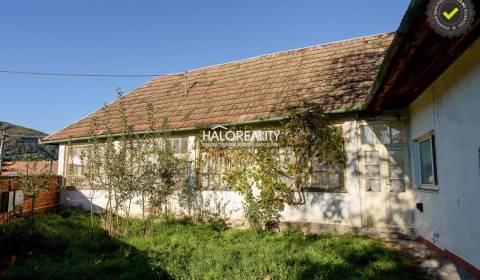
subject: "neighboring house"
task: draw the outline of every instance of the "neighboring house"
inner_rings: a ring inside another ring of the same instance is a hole
[[[57,160],[58,147],[53,146],[39,145],[38,140],[45,137],[49,134],[37,130],[2,121],[0,121],[0,135],[3,131],[5,134],[5,140],[3,153],[2,157],[4,161],[15,162],[24,160],[25,155],[28,154],[35,157],[39,160]]]
[[[35,162],[31,161],[17,161],[8,163],[7,171],[2,173],[2,175],[7,176],[26,175],[27,173],[30,175],[49,174],[56,174],[58,170],[58,161],[54,160],[40,160]]]
[[[319,103],[331,117],[333,123],[342,128],[348,164],[344,169],[313,163],[309,187],[304,191],[305,203],[297,207],[287,207],[282,214],[282,221],[326,224],[336,229],[354,227],[413,229],[425,243],[436,247],[475,275],[480,275],[480,208],[477,202],[480,198],[480,131],[477,125],[480,121],[480,96],[477,91],[480,86],[480,24],[478,18],[470,30],[458,38],[448,39],[435,34],[425,19],[425,1],[413,1],[397,32],[364,37],[340,42],[272,54],[156,78],[136,89],[124,97],[128,115],[135,130],[140,133],[148,129],[144,111],[147,102],[152,102],[157,119],[168,118],[169,128],[174,129],[172,142],[176,152],[192,160],[201,156],[202,152],[198,145],[202,125],[251,125],[259,128],[275,126],[284,118],[290,108],[300,106],[306,101]],[[100,122],[108,116],[101,108],[91,115],[43,139],[43,143],[58,144],[60,148],[58,174],[66,177],[68,183],[82,172],[77,150],[88,140],[91,119],[94,115]],[[225,204],[225,210],[233,219],[242,218],[241,196],[220,183],[221,167],[214,161],[211,166],[202,166],[198,181],[203,191]],[[119,121],[113,121],[114,134],[120,131]],[[174,210],[181,211],[176,203],[172,203]],[[118,108],[118,102],[113,102],[111,108]],[[98,204],[104,203],[99,195]],[[160,122],[157,129],[163,129]]]

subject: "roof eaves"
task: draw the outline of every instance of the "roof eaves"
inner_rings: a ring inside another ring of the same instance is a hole
[[[373,83],[370,91],[367,95],[364,103],[361,108],[361,110],[367,110],[370,104],[376,95],[383,84],[387,74],[391,67],[392,63],[395,59],[397,55],[398,51],[403,43],[406,35],[410,30],[412,26],[420,17],[424,12],[426,5],[426,1],[422,0],[412,0],[404,16],[398,29],[397,30],[390,46],[387,50],[386,54],[375,79]]]
[[[288,116],[277,116],[279,117],[274,117],[254,120],[232,123],[214,124],[217,125],[225,126],[240,125],[251,125],[255,124],[276,122],[285,120],[289,118]],[[89,136],[85,136],[81,137],[73,137],[51,140],[39,139],[39,144],[62,144],[74,142],[87,141],[92,137]],[[361,111],[361,108],[357,107],[356,108],[346,109],[341,109],[330,111],[325,114],[329,115],[336,115],[352,113],[357,113]],[[164,130],[159,130],[154,132],[170,131],[168,132],[182,132],[195,131],[201,128],[197,126],[195,127],[175,128]],[[140,135],[144,134],[153,133],[151,131],[138,131],[133,134]],[[109,136],[117,137],[122,134],[114,134]],[[103,138],[107,137],[107,135],[101,135],[97,138]]]

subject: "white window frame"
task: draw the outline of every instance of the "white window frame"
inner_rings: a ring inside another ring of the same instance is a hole
[[[63,170],[64,168],[64,174],[61,175],[65,177],[65,183],[67,187],[71,187],[74,186],[73,183],[77,178],[81,177],[83,173],[83,168],[84,164],[72,164],[77,166],[81,166],[81,172],[82,174],[69,174],[70,172],[70,162],[69,162],[71,154],[71,149],[81,149],[91,146],[88,144],[75,144],[73,145],[66,145],[65,147],[64,164]],[[82,186],[76,186],[74,187],[81,188],[82,188]]]
[[[434,190],[438,190],[438,169],[436,151],[436,144],[434,131],[431,131],[413,140],[413,151],[414,155],[413,159],[414,173],[414,179],[416,189]],[[423,183],[422,180],[422,170],[421,161],[420,144],[428,140],[430,140],[431,149],[431,153],[432,169],[431,171],[433,176],[433,184]]]
[[[173,155],[179,158],[188,158],[189,152],[189,147],[190,143],[189,138],[188,136],[184,137],[172,137],[167,139],[168,143],[170,146],[171,149],[173,146],[173,141],[179,140],[179,151],[177,154],[172,148]],[[182,151],[182,147],[186,141],[187,149],[183,154]]]
[[[310,160],[309,165],[308,179],[307,186],[303,188],[303,191],[310,192],[317,192],[340,193],[348,193],[347,182],[347,164],[340,164],[338,169],[333,165],[327,165],[321,170],[314,171],[313,168],[314,161],[318,160],[314,158]],[[340,173],[342,184],[335,188],[330,188],[330,181],[327,187],[324,187],[314,183],[314,177],[319,175],[321,172],[329,174],[327,176],[331,175],[328,173]],[[347,139],[343,128],[343,124],[336,123],[332,126],[338,129],[342,137],[344,146],[344,151],[346,154],[347,144]],[[317,163],[321,164],[320,162]]]
[[[339,164],[339,168],[336,168],[335,165],[329,164],[331,165],[325,165],[323,169],[319,170],[313,170],[314,161],[317,159],[312,159],[310,162],[310,168],[308,176],[308,185],[303,189],[304,191],[317,192],[343,193],[347,192],[346,179],[346,164]],[[327,178],[327,186],[321,186],[321,179],[318,179],[319,182],[315,183],[315,176],[320,176],[321,173],[327,173],[328,176],[330,176],[330,173],[339,173],[340,179],[342,180],[341,185],[332,188],[331,183],[328,177]],[[324,164],[319,162],[316,164]]]

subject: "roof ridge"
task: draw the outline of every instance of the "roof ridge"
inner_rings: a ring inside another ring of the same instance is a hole
[[[260,58],[271,56],[279,54],[297,51],[307,49],[324,46],[332,45],[341,43],[345,43],[351,41],[374,37],[378,37],[383,35],[387,35],[395,33],[394,31],[386,32],[357,37],[339,40],[335,41],[302,47],[287,50],[272,52],[273,53],[262,54],[245,58],[230,61],[222,63],[214,64],[190,69],[180,72],[174,72],[165,75],[181,75],[187,72],[191,72],[206,69],[213,67],[221,66],[255,59]],[[163,74],[158,76],[153,78],[153,79],[164,76]]]
[[[199,81],[210,80],[220,82],[227,78],[229,83],[210,85],[201,90],[201,94],[193,99],[192,95],[188,95],[188,99],[184,101],[184,95],[176,95],[176,88],[170,88],[180,81],[175,81],[186,74],[181,72],[157,76],[144,82],[126,93],[122,98],[126,99],[131,110],[129,115],[139,117],[140,106],[152,98],[150,102],[162,104],[165,100],[160,102],[158,98],[172,98],[172,106],[176,107],[185,104],[189,106],[173,110],[160,109],[175,123],[184,123],[185,127],[195,124],[195,119],[207,119],[213,122],[230,117],[232,122],[242,121],[248,118],[241,114],[257,114],[260,118],[276,114],[278,102],[260,102],[262,95],[254,94],[256,91],[264,93],[272,93],[283,98],[287,91],[297,90],[297,84],[302,81],[302,89],[309,88],[313,90],[305,98],[309,96],[325,99],[325,104],[333,102],[338,105],[332,106],[332,110],[346,109],[356,107],[364,91],[363,86],[371,80],[369,76],[377,64],[379,57],[390,42],[392,31],[342,40],[260,55],[218,64],[191,69],[192,76],[199,76]],[[76,139],[81,135],[86,135],[86,130],[90,117],[96,115],[102,118],[106,117],[102,113],[103,106],[93,112],[43,138],[40,142],[49,143],[57,139],[72,140]],[[303,76],[294,78],[280,75],[283,71],[279,67],[271,68],[266,67],[274,61],[279,61],[294,56],[302,59],[313,54],[312,61],[304,65],[288,60],[288,74],[301,66],[310,68],[315,75],[306,75],[309,71],[300,71]],[[247,104],[251,103],[257,106],[268,106],[267,111],[252,111],[251,108],[242,113],[245,106],[234,106],[229,109],[225,107],[223,117],[203,109],[218,106],[223,107],[233,102],[225,100],[239,96],[238,102]],[[357,62],[353,66],[334,58],[337,51],[354,54]],[[327,67],[335,67],[338,77],[338,83],[326,84],[324,80],[329,78],[321,73],[327,72]],[[356,75],[361,67],[365,73],[358,79],[353,80],[345,75]],[[244,69],[242,62],[246,62],[248,70],[240,76],[236,76],[239,69]],[[374,56],[363,55],[361,50],[371,49]],[[224,92],[224,94],[207,95],[208,91],[213,89],[218,93]],[[157,92],[162,95],[152,95],[145,99],[146,93]],[[347,93],[343,88],[341,83],[346,83],[350,89]],[[105,104],[110,105],[117,103],[118,97]],[[137,119],[131,123],[140,124],[143,120]],[[332,96],[337,90],[340,96]],[[351,92],[351,96],[347,98],[342,98]],[[326,52],[331,55],[323,56]],[[326,90],[331,87],[331,92]],[[218,90],[222,86],[224,90]],[[358,63],[359,68],[355,68]],[[273,85],[268,87],[264,85]]]

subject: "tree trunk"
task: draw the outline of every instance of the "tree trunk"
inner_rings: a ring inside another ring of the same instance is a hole
[[[31,221],[33,225],[34,222],[34,209],[35,197],[31,197]]]
[[[123,233],[126,234],[128,233],[128,231],[130,223],[130,216],[131,206],[132,198],[129,198],[128,202],[128,206],[126,212],[126,217],[124,225]]]
[[[111,216],[112,210],[112,193],[110,189],[108,193],[108,198],[106,206],[105,225],[104,225],[108,232],[111,237],[112,234],[112,214]]]
[[[144,226],[143,231],[143,235],[145,235],[146,234],[147,226],[145,218],[145,193],[142,189],[142,214],[143,228]]]
[[[91,228],[91,238],[93,241],[94,237],[94,227],[93,210],[93,198],[94,192],[92,189],[90,199],[90,212]]]
[[[114,199],[115,203],[114,212],[113,214],[115,214],[115,227],[113,229],[114,233],[115,231],[114,235],[116,235],[119,230],[119,216],[118,212],[119,206],[119,201],[116,189],[114,192]]]

